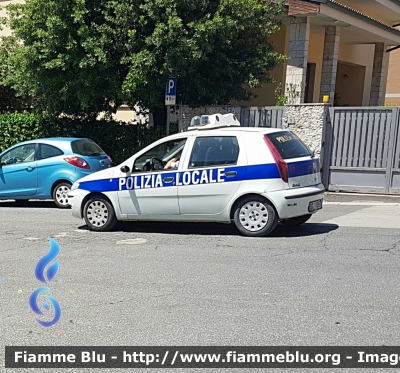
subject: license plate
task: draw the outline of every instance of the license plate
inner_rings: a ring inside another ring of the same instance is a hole
[[[308,211],[311,212],[321,209],[322,209],[322,199],[320,199],[318,200],[309,202]]]

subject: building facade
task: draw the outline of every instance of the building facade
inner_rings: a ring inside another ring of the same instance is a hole
[[[387,85],[385,101],[385,105],[390,106],[400,106],[400,48],[394,49],[390,52]],[[396,27],[400,30],[400,25]]]
[[[289,96],[290,103],[310,103],[323,102],[324,95],[328,102],[337,106],[376,106],[385,104],[385,97],[390,55],[398,56],[397,62],[389,66],[395,71],[389,73],[389,76],[400,69],[400,51],[392,50],[400,45],[400,31],[395,26],[400,23],[400,0],[289,0],[287,17],[281,31],[272,38],[277,50],[289,56],[286,66],[272,72],[272,76],[283,84]],[[253,101],[245,104],[251,106],[275,105],[274,87],[266,86],[254,92],[259,96]],[[400,84],[397,91],[400,103]]]

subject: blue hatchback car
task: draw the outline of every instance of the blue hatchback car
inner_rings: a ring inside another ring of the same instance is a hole
[[[19,202],[31,199],[52,199],[59,208],[69,208],[68,194],[73,183],[79,179],[91,173],[108,168],[112,163],[111,158],[93,140],[86,138],[47,138],[27,141],[14,145],[0,154],[0,200],[13,199]]]

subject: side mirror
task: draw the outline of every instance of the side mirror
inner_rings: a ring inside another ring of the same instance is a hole
[[[125,165],[126,166],[121,166],[120,170],[122,170],[120,171],[126,173],[130,172],[130,168],[129,167]]]

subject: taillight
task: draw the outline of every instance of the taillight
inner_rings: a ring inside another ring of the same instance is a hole
[[[272,154],[276,164],[278,168],[278,170],[282,180],[287,183],[288,181],[288,170],[286,162],[284,160],[281,155],[267,135],[264,135],[264,139]]]
[[[107,157],[110,163],[111,166],[113,162],[111,157],[108,155],[107,156]]]
[[[68,157],[64,158],[64,160],[74,166],[85,169],[90,169],[90,167],[88,163],[83,159],[79,157],[75,156],[71,156],[73,157]]]

